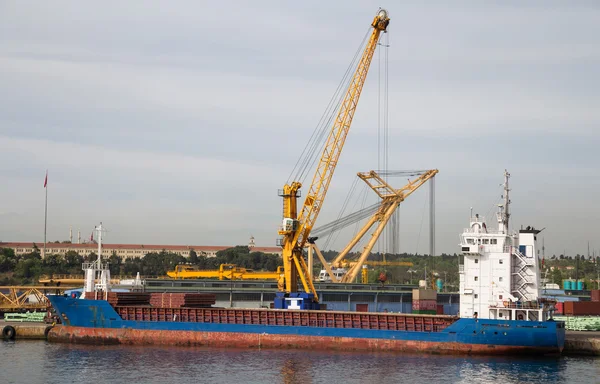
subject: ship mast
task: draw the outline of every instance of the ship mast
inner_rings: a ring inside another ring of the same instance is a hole
[[[505,169],[504,173],[503,194],[504,204],[499,205],[498,219],[499,231],[502,233],[507,234],[509,229],[509,220],[510,216],[509,207],[510,203],[509,194],[509,182],[510,174]]]
[[[87,263],[83,263],[82,268],[85,272],[85,278],[84,293],[95,293],[97,298],[99,292],[104,294],[104,297],[110,290],[110,272],[108,263],[102,263],[102,232],[103,230],[102,223],[94,229],[98,232],[98,253],[96,262]]]

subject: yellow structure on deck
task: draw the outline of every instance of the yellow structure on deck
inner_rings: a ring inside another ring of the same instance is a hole
[[[234,264],[221,264],[218,270],[202,270],[195,266],[183,265],[176,266],[174,271],[167,272],[168,276],[175,279],[187,279],[210,278],[217,278],[221,280],[280,280],[283,275],[283,267],[279,266],[275,272],[265,271],[256,271],[238,266]]]
[[[328,136],[319,162],[311,184],[300,212],[298,212],[297,202],[302,184],[298,180],[284,186],[281,195],[283,199],[283,224],[278,233],[282,237],[281,242],[284,267],[284,292],[289,293],[298,292],[298,276],[301,281],[305,292],[314,295],[314,300],[318,302],[318,296],[311,277],[311,273],[303,257],[303,250],[320,211],[336,167],[352,121],[381,32],[385,32],[390,21],[387,10],[380,9],[371,24],[373,30],[340,107],[331,130]]]
[[[48,308],[50,304],[46,297],[46,294],[62,294],[69,287],[64,287],[60,288],[56,287],[30,286],[0,286],[0,311],[5,312],[9,312],[23,310],[44,310]]]
[[[368,184],[371,188],[382,200],[379,210],[372,216],[345,248],[332,262],[335,267],[352,249],[376,222],[378,224],[369,241],[363,250],[355,265],[351,267],[347,274],[343,277],[342,282],[346,283],[354,281],[358,273],[364,264],[372,249],[389,220],[400,204],[416,190],[428,180],[434,177],[439,171],[436,169],[425,172],[413,181],[409,181],[405,186],[399,189],[394,189],[381,177],[374,171],[359,173],[358,176]]]
[[[415,179],[409,182],[403,187],[399,189],[395,189],[391,186],[378,174],[374,171],[358,173],[358,177],[365,181],[372,190],[382,199],[378,209],[342,251],[329,265],[314,242],[307,244],[309,265],[312,271],[312,266],[313,252],[316,253],[328,274],[333,282],[349,283],[354,281],[362,267],[367,263],[367,259],[389,220],[400,204],[409,196],[427,181],[434,177],[439,171],[436,169],[425,171]],[[362,238],[377,222],[378,224],[370,239],[357,260],[353,262],[346,274],[339,280],[332,271],[331,266],[338,268],[343,267],[342,263],[344,259]],[[413,263],[402,264],[407,266]]]
[[[363,263],[363,265],[376,266],[391,266],[389,267],[404,266],[410,267],[414,266],[412,262],[398,261],[374,261],[368,260]],[[358,264],[358,261],[350,260],[341,260],[340,266],[343,268],[353,267]]]

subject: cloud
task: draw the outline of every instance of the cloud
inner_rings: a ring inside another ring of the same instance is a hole
[[[120,242],[143,242],[227,244],[244,243],[252,233],[262,245],[273,245],[281,214],[281,200],[275,195],[286,179],[366,31],[378,2],[304,2],[296,4],[232,2],[204,3],[184,1],[171,4],[136,2],[40,4],[33,9],[18,3],[0,5],[0,176],[9,187],[0,189],[0,212],[14,212],[15,216],[0,218],[4,239],[39,240],[43,230],[43,173],[49,167],[51,177],[49,235],[62,240],[70,227],[90,228],[101,220],[112,229],[108,237]],[[453,253],[469,207],[493,212],[503,169],[508,168],[514,179],[515,225],[548,226],[547,246],[575,250],[592,237],[597,214],[595,199],[600,187],[592,176],[600,167],[597,155],[600,94],[598,3],[543,1],[520,4],[429,1],[390,6],[389,61],[389,167],[393,169],[441,169],[436,182],[438,250]],[[357,172],[376,168],[382,155],[377,121],[380,68],[386,53],[379,46],[345,148],[318,224],[334,219]],[[428,190],[422,189],[402,205],[401,240],[405,251],[427,251],[425,210]],[[341,236],[338,246],[351,235]]]

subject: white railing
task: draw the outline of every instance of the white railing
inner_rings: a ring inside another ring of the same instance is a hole
[[[90,263],[83,263],[82,266],[82,270],[94,269],[99,270],[108,270],[109,268],[109,263],[101,263],[99,266],[97,262],[92,262]]]
[[[494,229],[479,229],[476,231],[472,228],[464,228],[463,233],[470,233],[489,234],[505,234],[504,232]]]

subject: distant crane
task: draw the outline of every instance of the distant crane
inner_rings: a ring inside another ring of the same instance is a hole
[[[331,281],[337,282],[348,283],[354,281],[359,272],[365,264],[370,253],[386,225],[400,204],[409,196],[427,181],[431,179],[440,171],[436,169],[416,172],[420,175],[412,181],[409,180],[405,186],[399,189],[395,189],[388,184],[377,172],[373,171],[358,174],[358,177],[365,181],[368,185],[382,200],[375,212],[341,252],[338,254],[330,264],[335,267],[342,267],[342,261],[370,229],[378,222],[377,226],[368,243],[364,248],[357,260],[343,276],[341,279],[333,271],[316,246],[313,238],[309,245],[309,265],[311,265],[313,251],[315,251],[326,271],[330,277]],[[328,227],[336,229],[336,225],[329,224]]]

